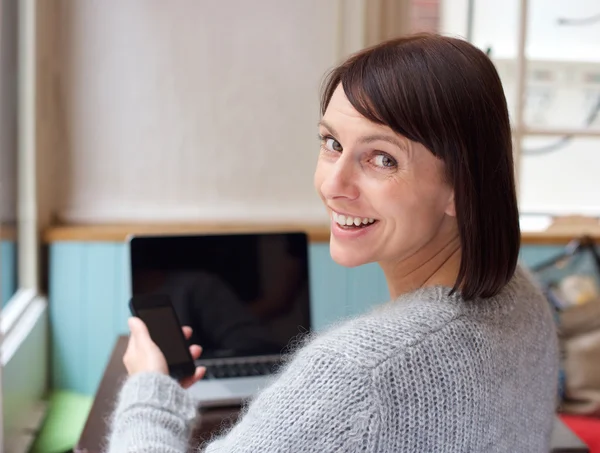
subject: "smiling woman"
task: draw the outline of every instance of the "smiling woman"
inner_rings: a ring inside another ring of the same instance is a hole
[[[284,451],[305,452],[477,452],[481,453],[548,452],[555,410],[558,357],[554,321],[541,291],[517,264],[519,232],[508,115],[501,83],[489,58],[465,41],[433,35],[417,35],[392,40],[355,54],[328,76],[322,98],[321,147],[313,182],[331,216],[330,253],[342,266],[357,266],[376,261],[384,271],[392,301],[308,339],[282,368],[273,383],[257,395],[234,428],[205,447],[206,452]],[[133,328],[126,363],[131,377],[124,384],[113,416],[109,451],[186,451],[189,428],[196,415],[196,402],[174,380],[146,365],[149,351],[161,357],[145,329]]]

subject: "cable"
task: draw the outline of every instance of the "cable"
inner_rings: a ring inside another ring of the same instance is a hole
[[[574,135],[567,135],[557,139],[554,143],[542,147],[522,150],[522,155],[541,155],[553,153],[563,148],[572,141]],[[599,94],[595,104],[588,115],[584,123],[584,128],[589,127],[596,119],[600,113],[600,96]]]
[[[590,17],[572,19],[566,18],[558,18],[557,21],[558,25],[570,25],[575,26],[586,25],[590,25],[595,23],[600,22],[600,14],[595,14],[597,15],[589,16]]]

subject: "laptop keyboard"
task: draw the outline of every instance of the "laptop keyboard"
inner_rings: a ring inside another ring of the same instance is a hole
[[[247,359],[243,361],[230,361],[232,360],[223,361],[211,360],[207,362],[200,361],[197,365],[206,366],[206,371],[204,379],[217,379],[228,378],[245,377],[269,375],[275,373],[281,364],[281,357],[269,359],[263,359],[254,362]]]

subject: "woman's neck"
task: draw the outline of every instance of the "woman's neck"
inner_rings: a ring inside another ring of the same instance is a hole
[[[440,285],[453,287],[459,272],[461,257],[460,239],[457,231],[455,234],[441,238],[437,238],[408,258],[396,263],[380,264],[385,274],[391,298],[395,299],[401,295],[415,290],[422,287]]]

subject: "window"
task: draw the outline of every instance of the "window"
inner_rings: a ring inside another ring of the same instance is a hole
[[[35,206],[35,62],[34,30],[35,22],[26,14],[33,14],[34,9],[29,1],[17,2],[2,0],[0,39],[1,76],[0,95],[1,102],[0,145],[0,156],[2,164],[0,168],[0,196],[1,260],[1,300],[2,318],[0,328],[6,342],[20,317],[26,310],[37,291],[37,240]]]
[[[0,446],[9,451],[26,451],[32,439],[26,428],[40,415],[40,401],[45,392],[47,366],[46,361],[45,322],[46,300],[38,295],[38,259],[36,191],[36,136],[35,131],[36,43],[36,0],[1,0],[0,7],[0,260]],[[40,357],[33,360],[19,360],[37,350],[41,351]],[[22,376],[30,376],[24,382]]]
[[[514,128],[518,127],[517,103],[519,83],[519,66],[520,30],[524,32],[525,64],[523,83],[524,105],[522,116],[523,132],[520,150],[516,153],[520,206],[522,214],[569,215],[600,216],[600,180],[595,169],[600,168],[600,59],[596,43],[600,42],[600,20],[597,2],[585,0],[572,0],[568,2],[557,0],[509,0],[502,2],[483,0],[476,2],[464,0],[444,0],[442,5],[441,32],[449,34],[463,36],[480,48],[487,51],[498,68],[505,89]],[[521,28],[521,17],[525,18]]]

